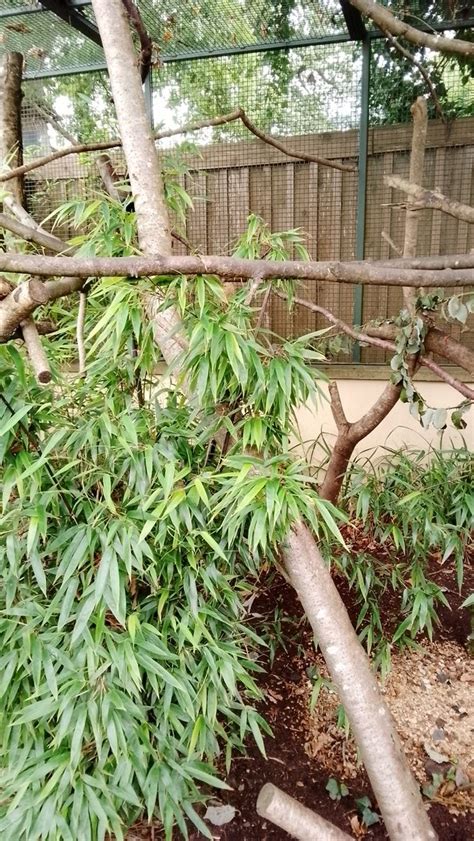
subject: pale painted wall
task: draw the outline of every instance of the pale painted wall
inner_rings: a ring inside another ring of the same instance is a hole
[[[394,449],[413,447],[420,449],[428,446],[448,448],[452,446],[461,446],[463,438],[468,447],[474,450],[474,406],[464,417],[468,427],[461,432],[449,425],[442,435],[433,428],[425,429],[410,415],[408,405],[399,402],[375,431],[368,436],[357,446],[356,453],[384,445]],[[385,387],[386,381],[380,380],[356,380],[345,379],[337,381],[346,415],[349,421],[357,420],[375,401]],[[305,450],[321,432],[331,441],[336,434],[336,427],[331,412],[328,400],[321,400],[317,408],[310,406],[298,410],[297,417],[302,440],[306,442]],[[418,388],[428,404],[435,407],[446,407],[458,405],[462,400],[462,396],[445,383],[417,381]],[[327,396],[327,386],[323,385],[323,390]],[[314,460],[319,460],[316,452]]]

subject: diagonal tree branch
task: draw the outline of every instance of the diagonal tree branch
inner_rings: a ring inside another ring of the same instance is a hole
[[[397,189],[405,193],[415,200],[411,207],[416,210],[425,208],[438,210],[464,222],[474,224],[474,208],[447,197],[438,191],[426,189],[411,181],[396,175],[386,175],[383,180],[391,187]]]
[[[383,30],[384,34],[397,51],[416,67],[424,80],[427,86],[434,103],[437,112],[441,119],[446,123],[446,119],[434,85],[428,73],[422,65],[409,50],[405,49],[395,37],[387,30]]]
[[[351,4],[364,15],[372,19],[375,24],[383,31],[389,31],[392,35],[403,37],[417,46],[423,46],[433,50],[450,54],[461,55],[474,58],[474,43],[458,39],[451,39],[443,36],[422,31],[411,26],[393,15],[391,11],[373,0],[349,0]]]
[[[377,347],[387,351],[396,352],[396,345],[391,341],[372,335],[367,332],[359,331],[355,329],[335,316],[327,309],[304,299],[297,297],[292,298],[294,303],[321,314],[329,321],[347,335],[359,342]],[[419,356],[419,363],[433,371],[437,376],[455,389],[465,397],[470,400],[474,400],[474,390],[447,372],[431,359],[426,356]],[[279,290],[274,290],[275,294],[283,299],[288,300],[288,296]]]

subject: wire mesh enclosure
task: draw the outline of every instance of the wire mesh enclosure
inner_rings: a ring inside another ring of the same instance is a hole
[[[282,140],[294,157],[256,138],[240,120],[169,138],[160,143],[164,156],[181,162],[176,175],[193,200],[182,232],[194,250],[210,253],[231,253],[251,214],[259,214],[275,232],[299,227],[311,257],[318,260],[388,259],[399,256],[403,244],[406,197],[386,184],[384,177],[393,173],[407,177],[411,139],[410,105],[419,94],[428,96],[429,118],[424,184],[466,204],[474,204],[474,80],[471,67],[425,50],[413,50],[413,63],[372,27],[357,32],[347,15],[347,3],[330,0],[211,0],[182,4],[147,0],[138,4],[153,40],[158,46],[146,88],[154,129],[176,129],[189,122],[213,118],[241,107],[259,130]],[[89,2],[70,0],[67,8],[82,19],[81,32],[49,10],[55,4],[0,0],[0,50],[20,50],[25,58],[23,124],[25,155],[30,158],[77,139],[85,141],[115,136],[115,119],[100,40],[94,37],[95,24]],[[94,161],[75,155],[58,160],[28,174],[26,186],[30,210],[41,220],[61,203],[98,187]],[[400,309],[401,293],[393,287],[356,287],[338,283],[308,284],[304,296],[327,308],[347,322],[359,324],[392,316]],[[386,4],[416,26],[473,36],[469,5],[455,0],[435,3],[419,0],[407,4],[397,0]],[[465,253],[474,247],[474,226],[430,210],[422,210],[418,254]],[[327,326],[321,317],[297,307],[289,314],[286,305],[276,297],[271,306],[271,327],[280,336],[296,336]],[[355,360],[373,364],[385,360],[384,352],[375,348],[357,348]],[[339,165],[334,169],[304,157],[323,157]],[[473,332],[462,338],[474,347]],[[122,166],[120,154],[113,152],[118,169]],[[180,242],[174,243],[178,254],[186,250]],[[420,63],[431,81],[428,87]]]

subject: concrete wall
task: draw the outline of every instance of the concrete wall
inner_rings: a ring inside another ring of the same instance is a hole
[[[444,447],[461,446],[463,441],[474,451],[474,407],[464,416],[467,426],[462,432],[449,425],[442,434],[432,427],[425,429],[410,415],[408,405],[399,402],[375,431],[360,443],[355,452],[386,446],[394,449],[409,448]],[[372,405],[383,390],[386,381],[380,380],[343,379],[338,381],[338,385],[346,415],[349,421],[356,420]],[[318,435],[322,432],[330,443],[336,435],[336,428],[331,412],[328,400],[321,400],[317,408],[310,406],[298,410],[297,417],[301,435],[306,452]],[[428,404],[435,407],[447,407],[459,404],[463,397],[446,384],[437,382],[418,382],[418,387]],[[323,391],[327,396],[327,386],[322,384]],[[318,453],[314,452],[313,460],[318,461]]]

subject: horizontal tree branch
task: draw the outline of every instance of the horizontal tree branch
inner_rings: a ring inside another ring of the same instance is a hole
[[[355,284],[426,287],[441,286],[470,286],[474,284],[474,269],[450,269],[429,271],[393,268],[368,262],[346,262],[332,261],[320,262],[292,260],[276,261],[256,260],[233,257],[209,255],[187,255],[143,257],[89,257],[49,256],[13,253],[0,253],[0,271],[44,276],[91,277],[111,276],[136,278],[140,277],[188,275],[216,275],[224,281],[240,279],[273,278],[309,280],[325,282],[342,282]],[[48,287],[50,300],[66,293],[55,294],[55,281],[51,281]]]
[[[362,261],[351,261],[351,265],[382,267],[393,269],[399,268],[407,270],[411,269],[429,271],[441,271],[447,269],[467,269],[474,268],[474,251],[467,254],[442,255],[430,257],[400,258],[388,260],[375,260],[369,259]],[[33,229],[30,224],[21,222],[14,218],[0,212],[0,227],[13,232],[26,241],[35,243],[54,253],[63,254],[74,253],[75,249],[69,244],[56,236],[45,231],[39,227]],[[191,245],[182,237],[172,232],[173,236],[191,249]]]
[[[474,43],[458,39],[451,39],[443,36],[422,31],[413,27],[397,18],[386,8],[373,0],[350,0],[350,3],[364,15],[372,19],[375,24],[383,31],[387,31],[395,36],[402,37],[418,46],[423,46],[433,50],[451,54],[474,57]],[[455,27],[455,22],[453,22],[453,30]]]
[[[373,336],[366,332],[359,331],[352,327],[335,316],[327,309],[304,299],[297,297],[292,297],[293,302],[310,310],[321,314],[331,323],[353,339],[362,343],[378,347],[391,352],[397,352],[394,342],[383,339],[377,336]],[[474,390],[454,377],[431,359],[421,354],[416,361],[433,371],[441,379],[451,386],[469,400],[474,400]],[[288,295],[276,289],[274,293],[283,299],[288,300]]]
[[[276,148],[284,154],[290,157],[316,163],[342,171],[353,172],[357,170],[356,165],[344,164],[319,156],[296,152],[275,138],[261,131],[250,121],[243,109],[239,108],[232,112],[212,118],[186,124],[176,129],[163,130],[155,133],[154,137],[155,141],[199,130],[204,128],[217,126],[240,120],[252,134],[267,144]],[[111,140],[77,144],[62,148],[42,157],[0,174],[0,182],[5,182],[42,167],[54,161],[72,154],[88,153],[118,148],[122,145],[122,141],[117,138]]]
[[[415,200],[415,203],[410,205],[412,209],[433,209],[441,211],[455,218],[474,225],[474,208],[447,197],[437,191],[426,189],[411,182],[397,175],[388,175],[384,177],[385,183],[391,187],[404,192]]]

